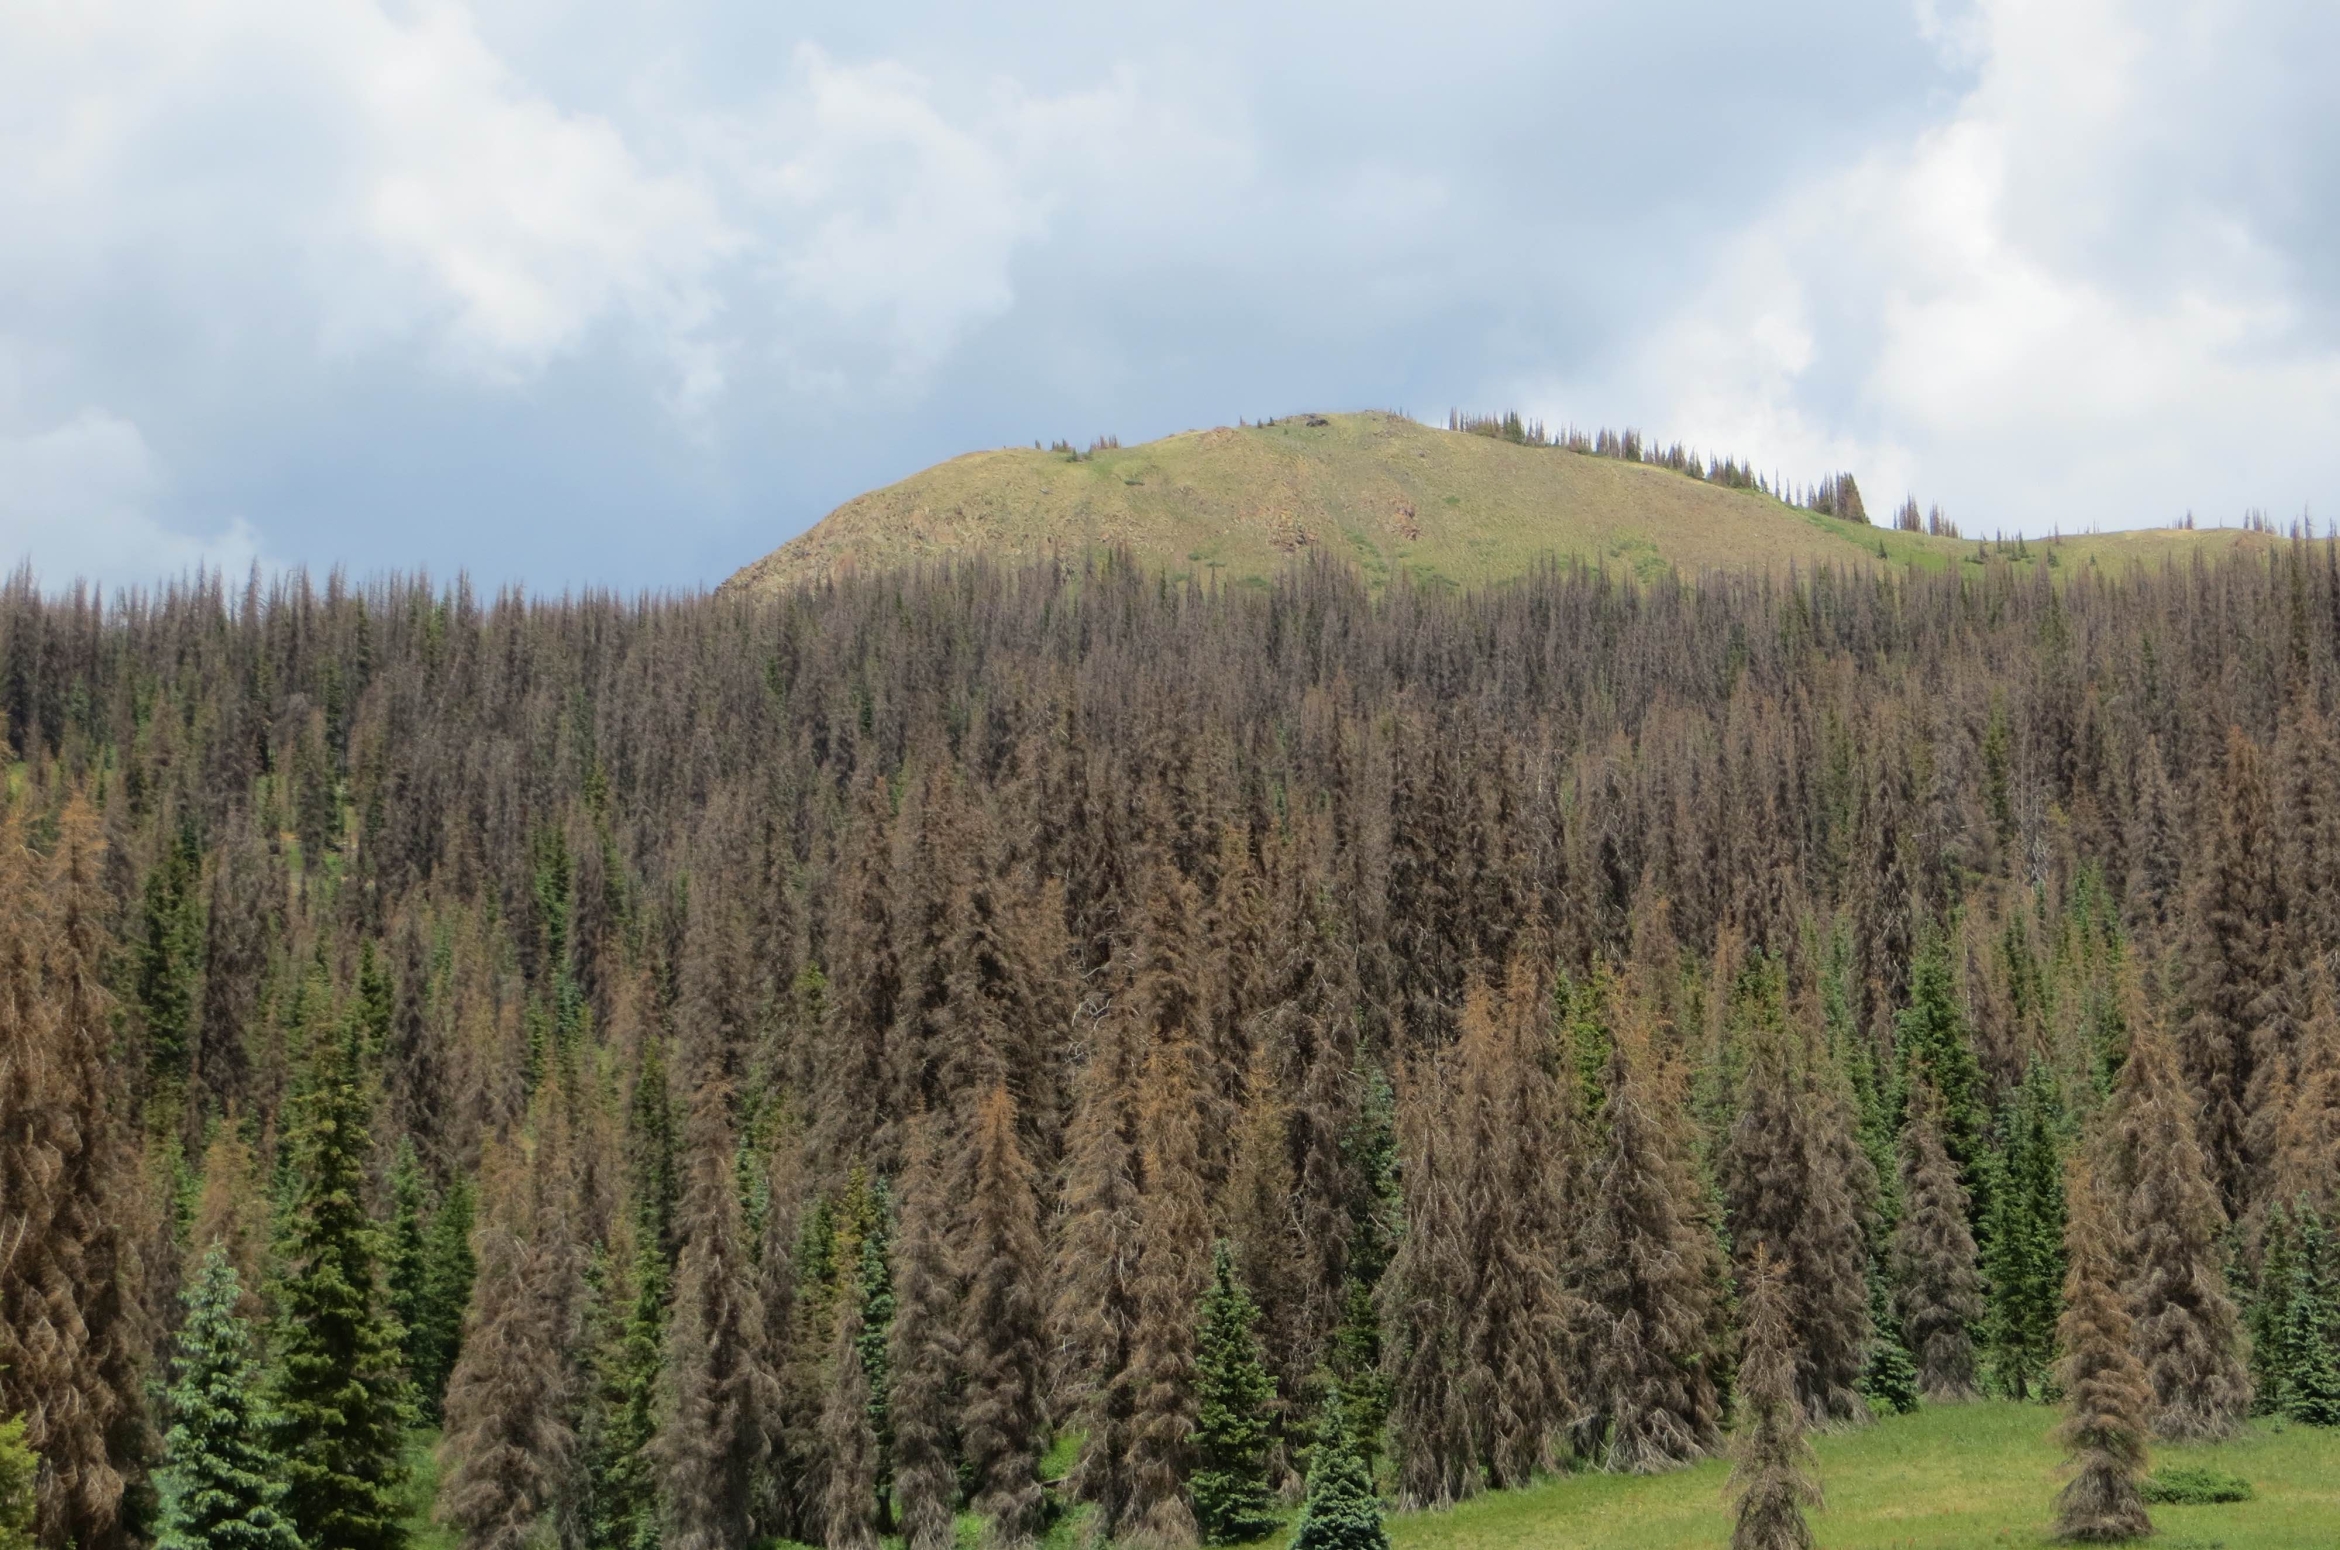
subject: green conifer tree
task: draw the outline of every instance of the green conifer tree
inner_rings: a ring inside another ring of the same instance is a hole
[[[1291,1543],[1291,1550],[1388,1550],[1389,1543],[1370,1474],[1351,1442],[1352,1424],[1344,1411],[1340,1388],[1333,1388],[1318,1419],[1306,1495]]]
[[[464,1319],[477,1269],[471,1238],[475,1212],[475,1191],[471,1180],[458,1178],[430,1216],[424,1239],[416,1325],[405,1337],[416,1401],[424,1416],[436,1418],[462,1346]]]
[[[2065,1223],[2063,1137],[2068,1122],[2056,1081],[2044,1062],[2034,1060],[2023,1085],[2006,1104],[2000,1127],[2001,1148],[1987,1159],[1990,1201],[1984,1267],[1989,1293],[1984,1327],[1987,1369],[1995,1391],[2019,1400],[2043,1397],[2055,1361],[2055,1329],[2061,1312],[2065,1262],[2063,1243]]]
[[[290,1219],[286,1277],[280,1299],[274,1440],[287,1462],[286,1510],[304,1543],[318,1550],[403,1550],[405,1538],[402,1446],[408,1408],[398,1328],[385,1312],[377,1283],[377,1230],[363,1203],[364,1167],[372,1146],[353,1027],[324,1038],[301,1136],[298,1199]]]
[[[1978,1194],[1983,1182],[1978,1176],[1987,1138],[1983,1077],[1964,1010],[1959,1002],[1949,937],[1939,926],[1926,928],[1910,970],[1909,1002],[1896,1019],[1895,1039],[1902,1063],[1901,1084],[1903,1092],[1921,1074],[1942,1100],[1944,1145],[1961,1171],[1961,1182],[1973,1197],[1977,1220],[1989,1203]]]
[[[613,1267],[603,1294],[599,1337],[593,1361],[594,1398],[584,1441],[585,1479],[590,1495],[586,1540],[590,1550],[655,1550],[660,1538],[659,1474],[650,1446],[656,1434],[658,1381],[664,1362],[664,1342],[671,1282],[669,1264],[654,1235],[637,1228],[630,1259]]]
[[[2292,1292],[2284,1312],[2281,1346],[2284,1361],[2282,1413],[2298,1423],[2323,1427],[2340,1426],[2340,1267],[2329,1231],[2313,1206],[2303,1206],[2296,1216],[2297,1248]]]
[[[2253,1413],[2276,1416],[2285,1412],[2289,1362],[2285,1344],[2288,1335],[2291,1303],[2296,1295],[2298,1275],[2291,1212],[2278,1203],[2268,1209],[2261,1229],[2258,1272],[2248,1316],[2254,1389]]]
[[[182,824],[147,878],[140,909],[142,932],[134,963],[134,996],[144,1033],[149,1074],[161,1086],[174,1090],[187,1078],[196,1029],[197,985],[205,944],[200,901],[201,846],[190,821]]]
[[[259,1383],[250,1330],[237,1311],[242,1287],[223,1246],[214,1243],[182,1297],[187,1315],[179,1333],[176,1378],[169,1395],[174,1421],[164,1443],[157,1550],[300,1550],[301,1542],[280,1507],[285,1493],[284,1461],[272,1450],[258,1402]],[[5,1525],[0,1523],[0,1546],[9,1543]]]
[[[1198,1525],[1207,1544],[1233,1544],[1263,1537],[1277,1525],[1270,1506],[1266,1469],[1276,1387],[1262,1363],[1253,1328],[1259,1315],[1247,1290],[1236,1277],[1228,1244],[1222,1240],[1215,1246],[1211,1282],[1202,1300],[1196,1354],[1197,1415],[1192,1440],[1194,1463],[1188,1485]]]
[[[403,1332],[403,1349],[410,1378],[416,1382],[418,1404],[428,1412],[430,1402],[419,1379],[427,1305],[430,1219],[427,1182],[410,1138],[401,1138],[390,1178],[392,1215],[384,1240],[384,1282],[389,1308]]]

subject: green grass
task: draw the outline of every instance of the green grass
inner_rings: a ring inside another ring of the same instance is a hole
[[[460,1535],[433,1520],[432,1512],[439,1481],[437,1449],[441,1434],[435,1429],[418,1429],[409,1433],[405,1458],[408,1471],[405,1494],[406,1516],[410,1550],[459,1550]]]
[[[1376,589],[1403,574],[1422,586],[1472,585],[1518,576],[1540,561],[1571,558],[1637,575],[1832,563],[1982,574],[1984,543],[1895,532],[1820,515],[1754,492],[1725,489],[1656,467],[1438,430],[1390,414],[1288,418],[1273,425],[1191,432],[1077,459],[1026,448],[967,454],[855,499],[726,584],[766,592],[847,570],[873,570],[979,552],[1010,556],[1121,546],[1175,574],[1199,573],[1226,584],[1264,583],[1302,553],[1319,550],[1358,567]],[[2113,570],[2279,541],[2265,534],[2161,529],[2080,537],[1990,548],[1990,562],[2069,577],[2093,566]]]
[[[2056,1414],[2045,1408],[1996,1402],[1928,1409],[1815,1441],[1828,1506],[1811,1519],[1823,1550],[1977,1550],[2044,1545],[2060,1480],[2060,1455],[2047,1438]],[[1714,1550],[1727,1542],[1729,1527],[1723,1495],[1728,1465],[1714,1461],[1693,1470],[1645,1479],[1600,1475],[1567,1476],[1519,1491],[1495,1494],[1442,1513],[1395,1515],[1389,1522],[1393,1550]],[[2155,1506],[2156,1548],[2221,1545],[2230,1550],[2293,1550],[2340,1544],[2340,1433],[2298,1428],[2256,1431],[2232,1445],[2155,1450],[2155,1468],[2209,1468],[2240,1476],[2254,1486],[2254,1500],[2220,1506]]]
[[[2042,1407],[1989,1402],[1889,1418],[1858,1432],[1821,1436],[1815,1442],[1828,1505],[1811,1519],[1821,1550],[2035,1550],[2046,1545],[2061,1457],[2048,1438],[2057,1413]],[[1728,1465],[1717,1459],[1692,1470],[1644,1478],[1590,1474],[1562,1476],[1522,1490],[1491,1494],[1445,1512],[1392,1515],[1388,1524],[1393,1550],[1714,1550],[1728,1541],[1729,1523],[1723,1493]],[[2299,1550],[2340,1545],[2340,1431],[2261,1425],[2239,1441],[2217,1447],[2156,1448],[2152,1467],[2164,1475],[2205,1469],[2249,1481],[2253,1499],[2211,1506],[2155,1505],[2153,1550]],[[437,1433],[416,1432],[410,1443],[409,1522],[414,1550],[454,1550],[456,1537],[429,1521]],[[1079,1513],[1059,1518],[1039,1550],[1075,1550],[1082,1540]],[[1067,1437],[1052,1452],[1044,1475],[1060,1476],[1078,1439]],[[978,1523],[965,1515],[957,1526],[963,1547],[977,1543]]]

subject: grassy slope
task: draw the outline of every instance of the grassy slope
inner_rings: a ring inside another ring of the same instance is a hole
[[[1815,1445],[1829,1505],[1812,1519],[1821,1550],[2002,1550],[2043,1546],[2059,1481],[2059,1454],[2047,1438],[2058,1414],[2045,1408],[1995,1402],[1924,1410],[1854,1433],[1819,1437]],[[1575,1474],[1519,1491],[1491,1494],[1447,1512],[1395,1515],[1388,1521],[1393,1550],[1708,1550],[1727,1544],[1729,1528],[1723,1495],[1727,1464],[1715,1460],[1696,1469],[1652,1478]],[[2154,1550],[2293,1550],[2340,1545],[2340,1432],[2261,1427],[2239,1442],[2213,1448],[2156,1449],[2155,1466],[2208,1466],[2249,1479],[2257,1496],[2246,1503],[2196,1507],[2156,1506]],[[410,1497],[415,1550],[453,1550],[454,1537],[426,1520],[436,1473],[428,1448],[436,1434],[416,1434]],[[1059,1524],[1042,1550],[1075,1550],[1081,1539],[1078,1517]],[[961,1545],[973,1546],[979,1536],[973,1518],[960,1521]],[[1055,1477],[1070,1460],[1062,1446],[1043,1473]]]
[[[1546,556],[1574,557],[1639,572],[1875,560],[1933,568],[1976,561],[1978,544],[1895,533],[1823,517],[1754,493],[1722,489],[1661,469],[1436,430],[1393,415],[1372,413],[1283,419],[1272,426],[1190,432],[1076,461],[1028,448],[967,454],[847,503],[811,530],[735,576],[727,585],[768,592],[849,569],[875,570],[972,551],[1012,555],[1122,543],[1176,573],[1204,571],[1228,582],[1263,581],[1302,549],[1319,549],[1356,563],[1377,586],[1404,570],[1420,583],[1477,583],[1516,575]],[[2237,532],[2150,530],[2060,541],[2057,568],[2143,562],[2271,539]],[[2032,543],[2033,564],[2042,562],[2050,546]]]
[[[2057,1416],[2043,1407],[1987,1403],[1920,1411],[1858,1432],[1816,1440],[1828,1506],[1811,1521],[1823,1550],[1962,1550],[2044,1544],[2059,1481],[2059,1454],[2046,1437]],[[1619,1550],[1709,1550],[1728,1541],[1728,1523],[1722,1494],[1728,1466],[1718,1460],[1691,1471],[1649,1479],[1595,1475],[1564,1478],[1528,1490],[1491,1496],[1444,1513],[1395,1517],[1390,1522],[1393,1550],[1520,1550],[1583,1546]],[[2248,1478],[2258,1493],[2251,1502],[2203,1507],[2153,1507],[2161,1550],[2221,1544],[2232,1550],[2286,1550],[2340,1544],[2340,1435],[2301,1428],[2256,1431],[2240,1442],[2214,1448],[2156,1449],[2155,1466],[2208,1465]]]

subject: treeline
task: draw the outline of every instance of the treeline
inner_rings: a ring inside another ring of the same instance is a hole
[[[1793,1431],[1980,1393],[2088,1401],[2076,1447],[2113,1523],[2146,1435],[2220,1436],[2255,1409],[2340,1420],[2332,1217],[2340,1197],[2340,1043],[2329,961],[2340,936],[2339,555],[2302,543],[2156,575],[1714,577],[1645,585],[1574,567],[1463,595],[1383,592],[1321,561],[1262,591],[1168,583],[1117,560],[853,578],[778,599],[482,596],[417,580],[201,582],[109,601],[14,582],[0,598],[0,709],[12,758],[0,831],[0,1419],[22,1417],[42,1545],[397,1546],[412,1427],[442,1430],[437,1514],[470,1546],[735,1547],[763,1537],[943,1550],[962,1511],[1012,1547],[1074,1509],[1110,1539],[1164,1547],[1250,1536],[1309,1484],[1308,1545],[1370,1543],[1374,1498],[1445,1503],[1564,1464],[1647,1472],[1705,1457],[1739,1424],[1758,1510],[1795,1502]]]
[[[1866,525],[1871,521],[1852,473],[1833,473],[1807,487],[1757,471],[1752,463],[1729,457],[1705,456],[1679,442],[1660,447],[1635,429],[1584,431],[1572,426],[1553,432],[1538,419],[1524,418],[1516,411],[1485,415],[1450,409],[1448,429],[1528,446],[1553,448],[1663,468],[1727,488],[1757,490],[1790,504]],[[1896,526],[1907,531],[1922,530],[1911,515],[1915,510],[1914,497],[1897,517]],[[1956,526],[1944,523],[1936,507],[1929,532],[1957,537]]]

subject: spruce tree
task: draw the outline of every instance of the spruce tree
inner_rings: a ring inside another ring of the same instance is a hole
[[[1813,1542],[1805,1510],[1820,1505],[1822,1497],[1805,1431],[1805,1408],[1798,1391],[1798,1342],[1791,1326],[1791,1296],[1783,1268],[1773,1259],[1768,1245],[1758,1245],[1748,1265],[1743,1344],[1736,1394],[1740,1417],[1732,1439],[1733,1466],[1729,1486],[1733,1507],[1732,1550],[1809,1550]]]
[[[1426,1062],[1410,1074],[1399,1110],[1404,1160],[1404,1228],[1396,1254],[1377,1287],[1389,1349],[1390,1401],[1399,1494],[1404,1505],[1416,1510],[1441,1508],[1476,1494],[1483,1486],[1472,1415],[1462,1382],[1464,1305],[1460,1292],[1469,1272],[1457,1153],[1461,1146],[1450,1130],[1451,1101],[1437,1065]]]
[[[962,1272],[968,1288],[960,1328],[966,1392],[960,1414],[963,1455],[971,1481],[971,1507],[982,1518],[986,1550],[1014,1550],[1035,1538],[1045,1503],[1038,1473],[1044,1419],[1041,1392],[1043,1349],[1040,1282],[1042,1254],[1034,1173],[1019,1140],[1015,1103],[1003,1085],[986,1094],[977,1111],[972,1195]]]
[[[1198,1529],[1186,1489],[1197,1409],[1195,1310],[1208,1274],[1204,1259],[1208,1237],[1195,1118],[1196,1091],[1189,1043],[1183,1039],[1157,1044],[1149,1057],[1140,1121],[1144,1183],[1138,1222],[1137,1319],[1132,1331],[1131,1364],[1133,1387],[1127,1469],[1130,1492],[1119,1536],[1148,1550],[1183,1550],[1197,1542]]]
[[[2303,1206],[2297,1216],[2297,1246],[2291,1293],[2284,1306],[2279,1348],[2283,1362],[2282,1413],[2294,1422],[2323,1427],[2340,1426],[2340,1261],[2322,1216],[2311,1206]]]
[[[150,1340],[135,1229],[144,1211],[115,1062],[115,1003],[105,988],[114,939],[107,925],[114,907],[102,872],[110,851],[88,800],[75,794],[54,821],[55,843],[45,863],[26,847],[21,803],[0,812],[0,1072],[0,1204],[12,1222],[0,1232],[0,1415],[19,1414],[42,1465],[36,1484],[38,1537],[47,1545],[77,1544],[83,1550],[120,1550],[139,1533],[136,1487],[150,1450],[143,1367]]]
[[[1689,1157],[1660,1117],[1673,1096],[1657,1071],[1645,1028],[1629,1017],[1615,1044],[1604,1081],[1607,1140],[1597,1173],[1585,1254],[1596,1341],[1590,1360],[1593,1397],[1606,1432],[1598,1462],[1607,1469],[1639,1474],[1674,1468],[1707,1456],[1719,1447],[1719,1401],[1709,1366],[1717,1245],[1695,1212],[1699,1195]]]
[[[1197,1410],[1192,1442],[1194,1466],[1189,1485],[1196,1520],[1205,1542],[1219,1546],[1262,1538],[1276,1527],[1266,1473],[1276,1386],[1263,1365],[1254,1331],[1259,1313],[1236,1274],[1228,1244],[1223,1239],[1214,1246],[1211,1282],[1202,1300],[1196,1351]]]
[[[947,1256],[945,1199],[933,1117],[920,1114],[909,1125],[895,1256],[895,1311],[889,1336],[892,1506],[907,1550],[951,1550],[958,1481],[952,1455],[954,1382],[959,1360],[955,1282]]]
[[[419,1410],[426,1416],[437,1414],[434,1399],[421,1381],[420,1339],[426,1320],[426,1284],[429,1265],[427,1235],[429,1220],[426,1181],[410,1137],[402,1137],[390,1177],[392,1216],[384,1237],[383,1279],[388,1309],[401,1328],[403,1353]]]
[[[423,1246],[416,1326],[407,1333],[406,1345],[416,1397],[426,1415],[436,1418],[446,1386],[462,1350],[466,1310],[470,1304],[477,1267],[472,1245],[475,1191],[470,1178],[458,1178],[450,1184],[430,1216]]]
[[[285,1458],[289,1487],[284,1507],[304,1545],[342,1550],[401,1550],[407,1540],[401,1491],[405,1478],[402,1448],[409,1407],[397,1326],[387,1315],[377,1279],[377,1229],[366,1213],[362,1193],[371,1140],[353,1025],[323,1032],[297,1152],[300,1158],[297,1201],[291,1215],[276,1337],[275,1445]]]
[[[558,1248],[548,1240],[556,1229],[531,1199],[549,1162],[512,1144],[489,1160],[491,1191],[480,1243],[479,1271],[461,1350],[444,1399],[445,1431],[436,1518],[458,1534],[465,1550],[517,1550],[529,1543],[571,1461],[576,1438],[569,1420]]]
[[[582,1445],[589,1504],[584,1538],[591,1550],[656,1550],[660,1529],[658,1465],[652,1452],[670,1281],[667,1260],[654,1239],[636,1229],[616,1240],[601,1296],[598,1336],[593,1355],[594,1392]]]
[[[1997,1391],[2020,1400],[2042,1396],[2052,1367],[2064,1276],[2063,1107],[2054,1078],[2043,1061],[2034,1060],[2023,1085],[2006,1105],[2000,1128],[2002,1147],[1990,1157],[1991,1201],[1984,1266],[1989,1290],[1985,1330],[1990,1374]]]
[[[2285,1409],[2287,1379],[2291,1364],[2285,1347],[2292,1303],[2299,1286],[2292,1213],[2279,1203],[2268,1208],[2261,1224],[2258,1247],[2258,1268],[2247,1313],[2255,1414],[2280,1415]]]
[[[2297,1069],[2288,1106],[2277,1129],[2276,1149],[2270,1179],[2272,1199],[2290,1204],[2304,1198],[2328,1217],[2340,1211],[2340,1010],[2336,1010],[2332,976],[2319,959],[2309,974],[2308,1014],[2301,1030]]]
[[[1565,1356],[1577,1310],[1560,1275],[1577,1250],[1568,1202],[1579,1166],[1572,1081],[1550,1070],[1548,1004],[1523,953],[1513,962],[1499,999],[1482,990],[1466,996],[1456,1060],[1455,1120],[1464,1150],[1462,1230],[1467,1244],[1462,1377],[1488,1482],[1499,1489],[1519,1486],[1556,1461],[1560,1433],[1575,1410]]]
[[[205,950],[200,897],[202,850],[191,819],[183,819],[147,878],[141,905],[141,930],[134,968],[134,998],[145,1043],[148,1072],[158,1091],[175,1101],[187,1080],[197,1031],[198,980]]]
[[[1860,1155],[1843,1097],[1814,1078],[1810,1045],[1786,1025],[1782,968],[1773,959],[1752,965],[1741,983],[1747,1063],[1739,1114],[1731,1125],[1721,1169],[1732,1239],[1743,1275],[1759,1248],[1767,1248],[1788,1288],[1799,1391],[1807,1419],[1815,1424],[1868,1420],[1870,1413],[1858,1390],[1868,1348],[1867,1244],[1853,1167]]]
[[[1881,1405],[1895,1414],[1911,1414],[1920,1407],[1919,1372],[1906,1344],[1882,1268],[1872,1260],[1868,1276],[1872,1336],[1868,1361],[1858,1388],[1873,1406]]]
[[[176,1370],[169,1397],[174,1422],[164,1441],[160,1479],[161,1513],[156,1550],[301,1550],[301,1542],[281,1508],[285,1490],[283,1461],[272,1449],[259,1403],[260,1385],[250,1329],[238,1312],[243,1288],[223,1246],[213,1244],[184,1295],[185,1319],[179,1331]],[[0,1524],[0,1544],[10,1543],[6,1524]],[[7,1483],[0,1479],[0,1503],[8,1499]],[[30,1506],[29,1473],[23,1501]]]
[[[2193,1101],[2180,1076],[2172,1043],[2142,996],[2131,994],[2132,1044],[2115,1092],[2117,1157],[2123,1196],[2120,1227],[2126,1241],[2126,1294],[2133,1319],[2135,1345],[2155,1395],[2150,1427],[2156,1437],[2177,1441],[2209,1441],[2231,1436],[2250,1410],[2250,1382],[2241,1357],[2238,1315],[2226,1290],[2221,1240],[2226,1223],[2197,1134]]]
[[[819,1426],[826,1473],[822,1502],[823,1543],[827,1550],[875,1550],[877,1543],[877,1486],[879,1475],[877,1438],[871,1419],[871,1385],[862,1354],[865,1293],[857,1277],[848,1277],[837,1302],[834,1338],[829,1351],[827,1392]]]
[[[1939,926],[1926,927],[1910,969],[1909,1002],[1895,1020],[1895,1045],[1901,1059],[1901,1080],[1905,1091],[1921,1077],[1934,1089],[1942,1104],[1941,1129],[1944,1143],[1971,1198],[1977,1195],[1977,1173],[1987,1143],[1986,1102],[1983,1077],[1964,1010],[1959,1005],[1950,938]],[[1970,1208],[1978,1213],[1988,1202],[1974,1197]]]
[[[1920,1077],[1911,1091],[1902,1140],[1901,1173],[1902,1218],[1893,1241],[1892,1258],[1901,1329],[1917,1365],[1920,1394],[1935,1403],[1964,1401],[1976,1395],[1972,1329],[1983,1313],[1982,1282],[1977,1270],[1975,1245],[1967,1224],[1967,1200],[1940,1134],[1941,1105],[1929,1082]]]
[[[2252,1203],[2248,1102],[2256,1064],[2254,1037],[2263,1019],[2262,999],[2281,985],[2275,932],[2279,922],[2272,820],[2256,747],[2240,729],[2229,727],[2224,766],[2205,769],[2201,806],[2205,841],[2188,891],[2183,959],[2183,1015],[2176,1032],[2177,1057],[2192,1097],[2200,1146],[2223,1212],[2238,1220]]]
[[[1306,1496],[1292,1537],[1290,1550],[1388,1550],[1389,1541],[1369,1471],[1353,1445],[1353,1424],[1345,1413],[1340,1389],[1330,1391],[1315,1428],[1317,1441],[1310,1463]]]
[[[670,1550],[734,1550],[748,1539],[752,1492],[764,1454],[764,1419],[775,1389],[758,1344],[764,1315],[743,1239],[744,1227],[736,1186],[730,1085],[715,1073],[708,1055],[694,1096],[687,1147],[688,1173],[677,1221],[682,1243],[667,1344],[663,1419],[655,1447],[661,1463],[668,1521],[662,1543]]]
[[[2153,1390],[2134,1350],[2132,1322],[2120,1289],[2113,1247],[2115,1230],[2090,1174],[2075,1163],[2070,1190],[2065,1307],[2058,1333],[2063,1354],[2058,1377],[2068,1410],[2056,1433],[2073,1474],[2057,1498],[2056,1537],[2075,1542],[2117,1542],[2153,1532],[2138,1485],[2147,1463],[2146,1416],[2153,1403]]]

